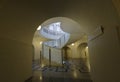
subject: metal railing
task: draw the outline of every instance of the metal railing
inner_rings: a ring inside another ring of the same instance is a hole
[[[62,33],[57,31],[53,31],[47,28],[43,28],[43,31],[49,34],[59,36],[62,34],[64,33]]]

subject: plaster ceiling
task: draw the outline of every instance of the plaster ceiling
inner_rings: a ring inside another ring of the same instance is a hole
[[[112,2],[109,0],[91,0],[93,1],[87,0],[47,0],[0,0],[0,37],[3,37],[13,39],[30,44],[32,43],[32,40],[37,27],[45,21],[51,18],[56,17],[67,17],[79,23],[82,28],[84,32],[88,33],[88,34],[98,26],[100,25],[104,25],[105,27],[109,27],[114,25],[118,25],[119,24],[118,19],[118,17],[112,5]],[[64,30],[69,30],[67,31],[74,30],[74,29],[65,28]]]
[[[78,40],[85,34],[81,28],[80,30],[80,25],[76,22],[68,18],[64,17],[56,17],[49,19],[45,21],[45,22],[41,24],[42,29],[43,28],[51,24],[56,22],[60,22],[62,24],[60,26],[63,31],[69,33],[70,34],[70,38],[67,44],[72,44],[70,43],[74,42]],[[44,37],[42,37],[42,36],[39,31],[40,30],[37,30],[34,35],[33,42],[33,44],[37,43],[35,44],[38,45],[40,41],[43,41],[50,40]]]

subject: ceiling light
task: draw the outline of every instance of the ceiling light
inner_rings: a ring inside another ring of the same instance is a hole
[[[74,46],[74,43],[70,44],[73,46]]]
[[[43,42],[40,42],[40,46],[42,43]]]
[[[36,29],[39,30],[41,29],[41,25]]]
[[[42,76],[40,76],[40,80],[42,80]]]

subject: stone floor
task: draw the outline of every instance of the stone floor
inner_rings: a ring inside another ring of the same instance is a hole
[[[33,77],[25,82],[92,82],[89,72],[85,71],[82,72],[80,68],[82,67],[78,66],[79,64],[80,63],[76,60],[73,61],[71,61],[67,62],[65,66],[63,67],[47,67],[47,66],[43,68],[41,68],[38,66],[36,66],[36,70],[35,68],[33,72]]]

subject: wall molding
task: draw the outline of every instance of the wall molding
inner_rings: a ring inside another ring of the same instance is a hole
[[[104,32],[104,28],[101,26],[97,27],[88,37],[88,41],[91,41],[97,38],[103,34]]]

